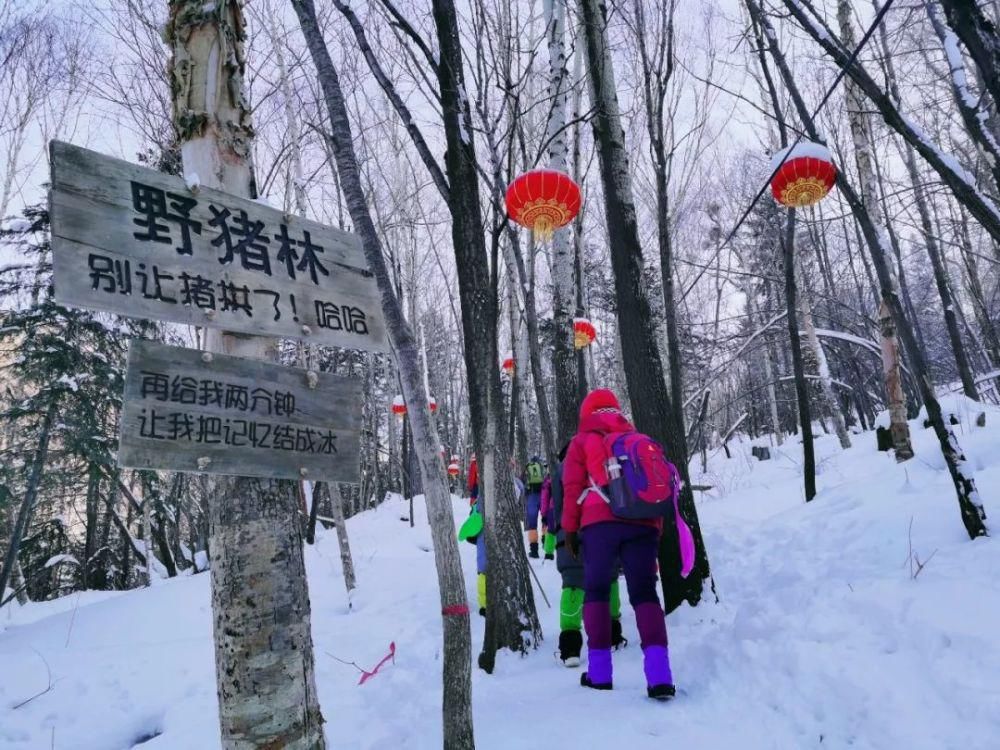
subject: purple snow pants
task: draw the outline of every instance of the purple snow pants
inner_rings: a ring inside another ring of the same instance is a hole
[[[610,586],[617,576],[619,559],[625,576],[630,602],[635,612],[641,645],[645,655],[644,666],[649,686],[672,682],[667,654],[667,636],[665,619],[656,588],[657,582],[657,553],[659,541],[657,531],[650,527],[622,522],[610,521],[587,526],[582,532],[585,594],[583,616],[590,656],[590,677],[595,682],[611,682],[611,644]]]

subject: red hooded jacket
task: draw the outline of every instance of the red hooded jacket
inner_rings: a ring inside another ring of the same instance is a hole
[[[467,487],[470,494],[470,499],[474,501],[478,494],[478,470],[476,458],[474,456],[471,458],[467,480]]]
[[[571,441],[563,464],[562,475],[565,499],[561,522],[566,531],[576,531],[592,524],[610,521],[646,525],[658,529],[662,528],[662,519],[624,520],[614,515],[600,494],[587,490],[592,484],[600,487],[608,483],[605,466],[606,454],[603,441],[604,436],[609,433],[634,431],[634,427],[621,413],[617,397],[609,390],[601,389],[590,392],[581,405],[578,431]],[[582,503],[577,502],[586,491],[586,496]]]

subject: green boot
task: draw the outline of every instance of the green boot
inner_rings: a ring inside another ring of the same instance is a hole
[[[553,560],[556,547],[556,535],[547,532],[544,537],[543,544],[545,555],[545,560]]]

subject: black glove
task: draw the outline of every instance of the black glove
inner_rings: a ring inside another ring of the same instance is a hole
[[[578,557],[580,548],[578,532],[574,531],[567,531],[565,536],[567,548],[574,559]]]

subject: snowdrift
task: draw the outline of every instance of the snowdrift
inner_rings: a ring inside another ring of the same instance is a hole
[[[967,540],[947,473],[931,433],[913,422],[916,459],[902,465],[875,451],[873,433],[854,436],[855,448],[841,452],[833,435],[817,438],[820,495],[810,504],[803,503],[798,443],[793,436],[764,463],[750,457],[750,442],[732,444],[733,459],[718,451],[694,481],[714,487],[698,498],[720,602],[673,613],[668,621],[678,698],[665,706],[645,700],[640,651],[630,608],[623,613],[629,647],[615,656],[615,691],[598,694],[578,687],[578,670],[566,670],[553,658],[559,615],[538,600],[547,639],[529,658],[502,657],[494,676],[474,673],[475,726],[479,748],[692,747],[716,750],[769,748],[978,749],[1000,747],[1000,548],[994,539]],[[9,750],[73,749],[210,750],[218,746],[208,575],[196,575],[128,593],[86,593],[0,612],[0,749]],[[402,521],[407,506],[395,499],[348,522],[360,585],[348,609],[334,534],[324,534],[307,552],[318,685],[330,748],[440,748],[440,622],[429,530],[419,503],[415,530]],[[1000,519],[1000,410],[989,409],[984,429],[965,418],[955,428],[974,467],[990,520]],[[558,602],[559,578],[552,563],[533,561],[551,602]],[[462,544],[470,602],[475,600],[475,548]],[[395,642],[395,659],[360,686],[360,669],[369,670],[386,656]],[[455,498],[456,524],[463,522],[468,506]],[[474,645],[481,643],[482,621],[474,616]]]

